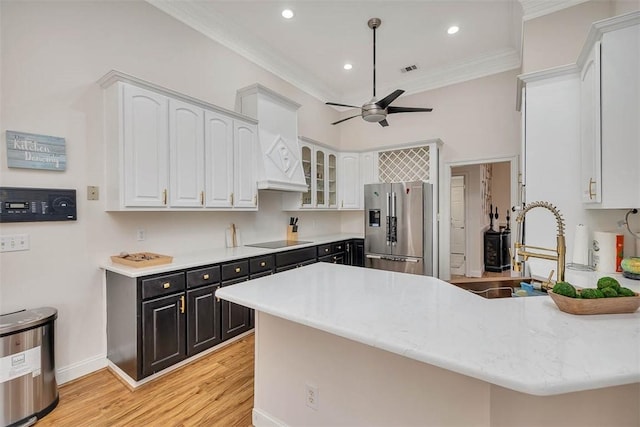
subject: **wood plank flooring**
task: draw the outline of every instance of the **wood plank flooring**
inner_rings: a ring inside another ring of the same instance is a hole
[[[54,410],[37,423],[37,427],[54,426],[88,426],[95,427],[128,426],[251,426],[251,412],[253,405],[254,363],[254,334],[240,340],[162,377],[131,391],[109,371],[105,369],[63,385],[59,388],[60,402]]]

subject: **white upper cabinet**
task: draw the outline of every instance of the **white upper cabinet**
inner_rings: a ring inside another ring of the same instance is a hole
[[[362,186],[360,182],[360,153],[339,153],[339,169],[340,173],[338,177],[340,185],[340,209],[362,209],[363,207],[361,202]]]
[[[581,97],[580,101],[581,117],[580,129],[581,135],[581,177],[580,190],[584,207],[613,209],[632,208],[640,205],[640,171],[638,167],[640,157],[640,12],[634,12],[594,23],[588,36],[584,50],[579,59],[581,82]]]
[[[243,208],[257,208],[258,201],[257,196],[256,154],[257,148],[257,129],[256,125],[234,120],[234,194],[233,199],[234,207]]]
[[[601,157],[600,106],[600,42],[597,42],[593,47],[581,72],[580,85],[581,152],[581,176],[580,185],[583,203],[601,203]]]
[[[169,99],[169,135],[170,157],[170,197],[169,204],[173,207],[200,207],[204,205],[204,144],[203,119],[204,113],[203,109],[175,99]]]
[[[255,120],[119,72],[111,71],[100,80],[105,96],[105,133],[107,173],[106,210],[155,210],[159,208],[180,210],[225,209],[257,210],[256,154],[257,144],[257,133]]]
[[[233,144],[234,132],[232,119],[221,114],[208,110],[205,114],[205,161],[207,166],[205,170],[206,192],[205,203],[206,207],[221,208],[231,208],[234,188],[234,155]]]
[[[169,149],[168,126],[168,98],[153,92],[124,83],[121,88],[122,104],[122,141],[124,153],[123,159],[124,165],[121,178],[124,192],[123,204],[127,207],[163,207],[167,205],[167,199],[169,171],[168,153]],[[117,140],[108,142],[117,145]]]

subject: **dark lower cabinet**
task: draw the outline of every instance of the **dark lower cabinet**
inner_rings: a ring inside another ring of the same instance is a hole
[[[142,302],[142,344],[143,348],[142,363],[142,369],[144,377],[150,375],[174,364],[186,358],[185,335],[185,292]]]
[[[353,244],[354,250],[351,265],[355,266],[364,267],[365,263],[364,240],[362,239],[354,239]]]
[[[251,309],[247,307],[227,301],[223,300],[221,302],[222,320],[222,340],[226,340],[234,337],[247,331],[251,328]],[[225,282],[223,282],[223,287],[246,281],[248,277],[243,278]]]
[[[210,285],[187,291],[187,355],[192,356],[206,349],[214,346],[222,342],[221,315],[221,302],[215,299],[215,292],[221,285]]]

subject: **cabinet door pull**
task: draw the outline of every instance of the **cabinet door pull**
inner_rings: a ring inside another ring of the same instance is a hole
[[[204,280],[208,280],[210,276],[209,274],[204,274],[203,277]]]
[[[589,199],[592,200],[596,195],[592,190],[593,186],[596,182],[591,178],[589,180]]]
[[[163,204],[166,205],[167,205],[167,189],[164,189],[163,192]]]
[[[220,298],[216,296],[216,302],[220,302]],[[217,286],[216,289],[216,290],[220,289],[221,286]]]
[[[261,267],[265,267],[266,266],[266,262],[262,261],[260,264]]]
[[[241,268],[240,267],[236,267],[235,270],[236,273],[240,273],[241,272]]]
[[[167,283],[163,283],[163,288],[166,289],[170,288],[171,285],[170,282],[165,282]]]
[[[230,195],[230,203],[233,207],[234,203],[234,195],[233,191]]]
[[[184,314],[185,312],[185,298],[183,294],[180,298],[180,312]]]
[[[254,195],[254,206],[257,206],[257,195]]]
[[[344,202],[342,199],[341,204],[341,208],[344,208]]]
[[[204,191],[201,191],[200,197],[201,199],[201,205],[205,206],[204,205]]]

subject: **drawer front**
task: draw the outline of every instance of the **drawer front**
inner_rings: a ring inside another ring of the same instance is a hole
[[[332,254],[333,252],[332,244],[325,244],[323,245],[319,245],[317,248],[317,256],[320,257],[326,256]]]
[[[212,284],[220,282],[221,277],[220,272],[220,266],[216,265],[200,269],[188,271],[187,274],[187,288],[193,288],[205,285]]]
[[[338,243],[333,243],[332,246],[333,253],[345,252],[346,246],[345,242],[336,242]]]
[[[147,279],[142,279],[142,299],[146,299],[164,295],[166,295],[185,290],[185,273],[176,273],[171,274]]]
[[[225,264],[222,265],[222,280],[226,281],[245,276],[249,275],[249,264],[247,259],[242,260]]]
[[[272,271],[274,267],[274,257],[275,256],[271,255],[266,256],[251,258],[249,262],[249,272],[252,274],[268,271]]]
[[[311,260],[315,261],[316,257],[316,247],[309,247],[278,253],[276,253],[276,267],[281,267],[296,264],[303,263]]]

